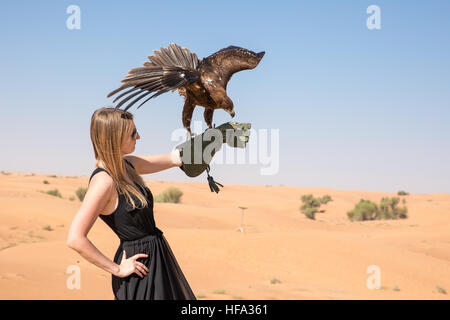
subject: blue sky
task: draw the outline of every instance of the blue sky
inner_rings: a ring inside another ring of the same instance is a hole
[[[261,175],[262,164],[214,164],[211,173],[216,180],[224,184],[294,185],[308,187],[326,187],[338,189],[395,192],[402,189],[417,193],[450,192],[450,43],[450,2],[446,1],[347,1],[172,1],[168,2],[154,1],[9,1],[4,3],[0,14],[2,89],[0,140],[1,151],[0,170],[11,171],[89,175],[95,164],[89,133],[89,121],[94,109],[113,104],[105,95],[120,85],[120,81],[130,68],[140,66],[154,50],[173,42],[188,48],[203,58],[228,45],[242,46],[256,52],[267,51],[257,69],[236,73],[228,84],[227,92],[234,102],[236,114],[234,121],[251,122],[254,129],[279,129],[279,169],[277,174]],[[170,140],[172,132],[181,127],[182,97],[175,93],[165,93],[138,109],[132,108],[140,135],[136,150],[137,154],[167,153],[178,143]],[[160,173],[144,176],[145,180],[206,181],[205,174],[193,179],[187,177],[176,167]],[[367,6],[377,4],[381,11],[381,30],[369,30],[366,26]],[[81,8],[81,30],[70,30],[66,27],[67,7],[73,4]],[[230,120],[228,113],[217,111],[213,122],[220,124]],[[192,121],[203,121],[203,107],[197,107]]]

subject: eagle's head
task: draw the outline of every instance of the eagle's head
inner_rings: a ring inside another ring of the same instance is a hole
[[[234,108],[232,107],[227,107],[229,108],[225,108],[225,111],[230,114],[231,117],[234,118],[235,114]]]
[[[222,108],[225,110],[228,114],[229,113],[232,118],[234,118],[235,114],[233,101],[227,96],[224,97],[224,101],[223,105],[226,106]]]

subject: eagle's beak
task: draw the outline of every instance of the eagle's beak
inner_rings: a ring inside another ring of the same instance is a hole
[[[235,114],[234,110],[226,110],[230,115],[233,119],[234,118]]]

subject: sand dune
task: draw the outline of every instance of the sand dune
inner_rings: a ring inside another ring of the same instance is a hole
[[[194,292],[199,299],[450,299],[450,194],[411,194],[406,197],[409,218],[401,220],[350,222],[345,214],[362,198],[378,202],[384,196],[397,196],[392,193],[354,191],[286,186],[260,186],[226,185],[219,194],[211,193],[206,183],[168,182],[145,180],[155,196],[171,185],[182,190],[183,195],[181,204],[155,203],[155,221],[169,242]],[[76,177],[59,175],[22,173],[1,173],[0,178],[0,299],[113,299],[110,274],[91,264],[65,245],[68,228],[81,203],[78,199],[71,200],[77,187],[87,187],[88,177]],[[88,235],[89,239],[111,260],[119,243],[115,234],[99,218]],[[300,196],[308,193],[318,196],[329,194],[333,200],[324,206],[325,212],[316,214],[316,221],[307,219],[299,210],[301,203]],[[81,272],[81,289],[68,289],[66,283],[69,276],[66,271],[70,265],[79,265]],[[381,289],[368,289],[366,282],[370,275],[366,271],[369,265],[379,266],[381,273]],[[236,231],[241,221],[240,206],[248,207],[244,216],[244,233]],[[40,192],[56,188],[60,191],[62,199]],[[437,286],[448,291],[445,295]]]

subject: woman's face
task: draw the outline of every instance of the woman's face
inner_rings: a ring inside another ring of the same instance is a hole
[[[127,154],[134,152],[136,143],[136,140],[140,139],[140,137],[134,124],[133,122],[132,130],[126,136],[122,144],[121,150],[124,155]]]

